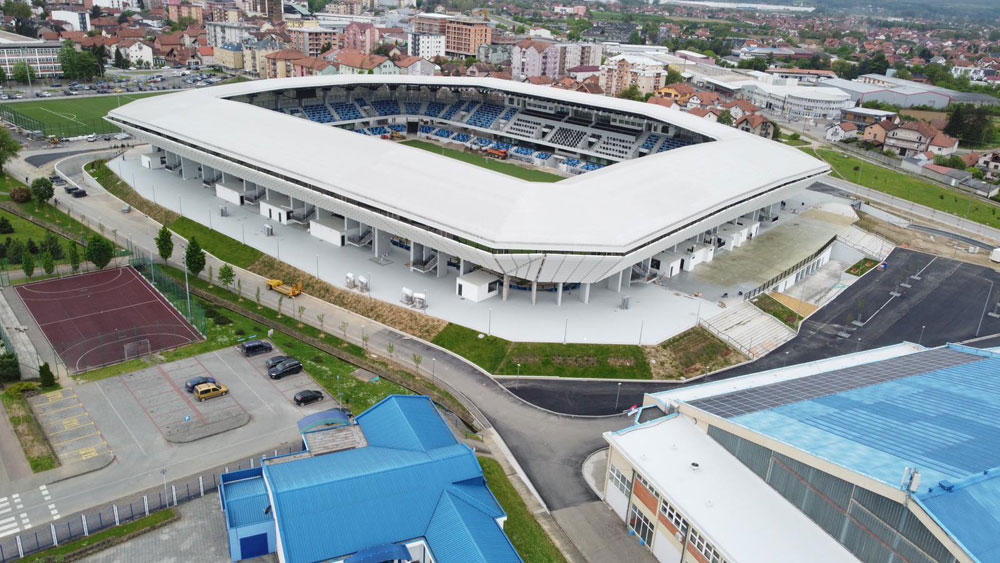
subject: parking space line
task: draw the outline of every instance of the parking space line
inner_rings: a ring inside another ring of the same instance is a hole
[[[252,386],[248,384],[240,374],[216,351],[214,354],[219,360],[223,362],[230,371],[240,379],[243,384],[247,386],[250,390],[260,401],[264,406],[274,414],[277,414],[270,404],[261,397]],[[258,371],[255,368],[254,371]]]
[[[182,391],[173,381],[162,365],[157,365],[157,368],[163,377],[174,389],[177,394],[190,406],[192,410],[199,418],[202,424],[208,424],[203,414],[199,411],[194,403],[187,397],[187,393]]]
[[[49,432],[49,436],[54,436],[59,434],[68,432],[89,426],[95,426],[94,422],[92,421],[86,424],[79,424],[68,426],[62,430],[51,432]]]
[[[101,386],[99,382],[96,384],[99,391],[108,403],[114,413],[133,440],[144,456],[147,455],[145,451],[127,423],[110,400]],[[150,418],[151,421],[159,431],[159,427],[142,405],[140,402],[140,405]],[[122,385],[131,392],[124,380],[121,380]],[[161,435],[162,437],[162,431],[160,431]],[[134,398],[134,393],[132,393]]]
[[[65,407],[45,412],[40,414],[40,416],[45,416],[52,415],[59,412],[76,408],[80,405],[73,405],[71,406]]]
[[[94,433],[79,437],[52,444],[54,446],[60,446],[68,443],[87,438],[94,436],[98,436],[100,434],[94,431]]]

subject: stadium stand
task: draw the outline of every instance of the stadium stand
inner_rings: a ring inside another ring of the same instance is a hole
[[[344,121],[363,119],[364,117],[356,105],[352,102],[341,102],[332,104],[332,108],[339,118]]]
[[[507,128],[508,132],[530,138],[535,138],[539,130],[542,126],[542,123],[523,116],[517,116]]]
[[[499,150],[504,150],[508,151],[511,150],[512,146],[510,143],[495,141],[492,148]]]
[[[569,147],[577,147],[584,137],[586,132],[580,130],[561,127],[558,127],[550,136],[548,141],[554,144]]]
[[[388,128],[392,131],[394,131],[400,133],[404,133],[406,130],[406,126],[401,124],[392,124],[394,125],[389,125]]]
[[[462,106],[463,106],[464,102],[457,102],[449,106],[445,111],[440,117],[445,120],[451,120],[458,112]]]
[[[470,134],[465,133],[455,134],[452,138],[453,141],[460,143],[466,143],[470,141],[472,137]]]
[[[475,141],[473,142],[477,145],[482,146],[487,146],[491,144],[492,140],[486,138],[480,137],[476,137]]]
[[[535,152],[531,149],[526,147],[519,146],[513,149],[514,154],[530,156]]]
[[[499,119],[502,121],[510,121],[518,112],[518,108],[512,107],[507,109]]]
[[[477,108],[475,112],[471,115],[467,121],[469,125],[486,129],[490,128],[496,120],[503,108],[494,104],[484,103]]]
[[[388,135],[389,131],[386,127],[382,126],[378,126],[376,127],[372,127],[368,129],[369,133],[375,136]]]
[[[593,152],[609,157],[623,160],[631,157],[634,151],[635,145],[635,139],[627,140],[616,137],[608,136],[604,136],[596,146],[592,148]]]
[[[404,104],[405,113],[409,115],[419,115],[421,112],[422,102],[406,101]]]
[[[401,113],[399,105],[395,100],[377,100],[372,102],[372,106],[380,116],[385,116],[398,115]]]
[[[433,133],[435,128],[433,126],[427,125],[421,125],[419,128],[419,132],[420,134],[429,135]]]
[[[441,128],[434,132],[434,135],[445,139],[449,139],[453,135],[452,131],[442,128]]]
[[[660,136],[652,133],[650,133],[644,141],[641,147],[641,149],[648,151],[652,150],[660,140]]]
[[[424,111],[424,115],[431,117],[438,117],[445,108],[445,105],[439,102],[429,102],[426,107]]]
[[[317,105],[313,105],[305,106],[302,108],[307,118],[313,121],[321,123],[330,123],[336,120],[329,110],[329,108],[325,105],[319,104]]]
[[[537,152],[533,155],[536,159],[544,161],[550,159],[552,155],[551,153],[543,152]]]
[[[668,137],[663,140],[663,142],[658,149],[656,153],[663,152],[669,150],[686,146],[691,143],[689,141],[673,138]]]

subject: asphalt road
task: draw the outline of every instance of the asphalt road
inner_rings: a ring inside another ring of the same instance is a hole
[[[702,381],[722,379],[908,341],[934,346],[1000,333],[1000,320],[985,314],[994,309],[1000,296],[1000,273],[990,269],[905,249],[897,249],[886,259],[887,269],[869,273],[806,321],[799,335],[760,360],[724,371]],[[605,415],[619,412],[634,404],[641,404],[643,394],[674,388],[682,384],[655,382],[616,382],[555,380],[505,380],[504,385],[518,396],[538,406],[558,412],[589,415]],[[866,322],[859,328],[851,322],[859,317]],[[911,288],[899,287],[900,282],[908,282]],[[920,280],[908,278],[920,272]],[[892,290],[898,291],[899,297],[889,295]]]
[[[922,225],[910,224],[907,228],[937,236],[943,236],[961,242],[989,250],[996,248],[993,244],[986,243],[966,236]]]

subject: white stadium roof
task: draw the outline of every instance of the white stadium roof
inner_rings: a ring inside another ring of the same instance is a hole
[[[681,112],[671,111],[656,105],[489,78],[343,75],[245,82],[141,99],[111,111],[109,117],[297,179],[496,249],[608,252],[623,252],[733,204],[776,187],[828,172],[829,166],[795,149]],[[228,99],[239,95],[300,88],[400,84],[490,89],[645,116],[717,139],[615,164],[552,184],[529,182],[439,155]]]

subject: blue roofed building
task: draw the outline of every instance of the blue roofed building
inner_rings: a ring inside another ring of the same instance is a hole
[[[487,486],[474,451],[457,441],[440,413],[426,396],[390,396],[352,420],[334,413],[315,415],[302,426],[305,452],[265,459],[259,468],[222,475],[221,497],[229,532],[231,557],[237,561],[273,552],[285,562],[342,561],[353,563],[392,561],[412,561],[446,563],[517,562],[522,561],[502,529],[507,516]]]
[[[604,501],[623,518],[631,533],[650,539],[646,542],[658,559],[676,561],[681,549],[698,552],[709,561],[751,561],[816,560],[820,555],[838,560],[928,563],[1000,560],[1000,353],[957,345],[928,349],[908,342],[892,346],[649,395],[631,428],[604,435],[610,446]],[[809,555],[809,546],[826,546]]]

